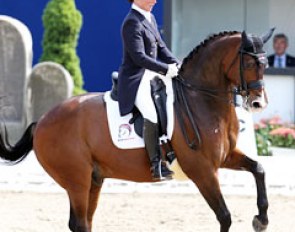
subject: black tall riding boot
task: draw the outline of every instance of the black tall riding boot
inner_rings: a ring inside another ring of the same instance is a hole
[[[145,146],[148,153],[151,165],[151,170],[152,176],[154,180],[167,180],[172,179],[172,176],[173,172],[169,170],[165,162],[162,161],[161,156],[159,141],[158,124],[153,123],[150,121],[146,119],[144,119],[144,128],[143,132],[144,136]]]

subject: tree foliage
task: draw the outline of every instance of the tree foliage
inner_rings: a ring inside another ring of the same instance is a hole
[[[51,0],[47,5],[44,11],[43,16],[44,33],[43,40],[43,53],[40,61],[52,61],[58,63],[62,65],[68,70],[72,77],[75,85],[74,92],[75,95],[80,94],[85,92],[83,89],[83,79],[81,70],[80,65],[80,60],[76,52],[80,32],[82,24],[82,16],[80,12],[76,8],[75,0]]]

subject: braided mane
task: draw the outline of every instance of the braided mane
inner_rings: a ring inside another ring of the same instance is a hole
[[[183,67],[191,60],[197,55],[200,49],[205,47],[210,43],[220,38],[225,36],[229,36],[234,35],[239,33],[241,32],[235,31],[222,31],[224,32],[219,32],[221,33],[211,35],[194,48],[189,54],[186,58],[184,58],[180,71],[183,71]]]

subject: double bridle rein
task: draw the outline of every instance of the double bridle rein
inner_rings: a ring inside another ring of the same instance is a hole
[[[228,99],[228,94],[236,95],[240,95],[244,98],[248,98],[250,90],[259,90],[264,88],[264,81],[260,79],[258,73],[260,64],[267,65],[267,59],[264,53],[257,54],[246,51],[241,47],[231,63],[227,71],[225,77],[227,75],[237,61],[238,57],[240,57],[240,63],[239,74],[240,84],[231,90],[226,90],[212,89],[202,88],[194,85],[188,82],[179,74],[173,82],[173,86],[175,91],[175,103],[180,104],[184,107],[185,113],[189,120],[189,122],[194,133],[194,138],[191,140],[189,139],[185,125],[184,118],[181,111],[176,108],[175,110],[178,117],[181,129],[187,143],[190,148],[196,150],[197,148],[197,144],[202,144],[200,133],[195,121],[191,110],[186,96],[184,93],[184,87],[195,92],[199,92],[208,96],[215,98],[215,99],[226,103],[235,105],[234,98]],[[247,83],[244,76],[244,70],[245,64],[244,59],[244,55],[248,55],[254,58],[256,62],[257,80]]]

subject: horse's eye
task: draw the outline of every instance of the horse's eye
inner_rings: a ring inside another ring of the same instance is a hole
[[[256,63],[254,62],[247,62],[249,63],[245,63],[244,66],[245,69],[252,69],[256,68]]]

